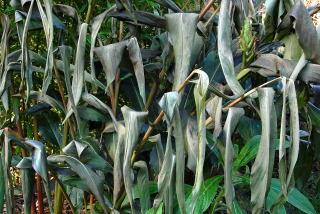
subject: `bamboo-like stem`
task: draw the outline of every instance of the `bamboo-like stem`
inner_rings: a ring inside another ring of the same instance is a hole
[[[258,89],[263,87],[267,85],[281,80],[282,78],[283,77],[279,77],[277,78],[276,78],[265,83],[264,83],[261,85],[255,88],[254,88],[247,92],[243,95],[238,98],[228,105],[226,108],[230,108],[235,106],[236,105],[244,99],[258,90]],[[210,116],[206,121],[205,125],[207,126],[213,122],[213,120]]]
[[[16,124],[19,136],[22,138],[24,138],[24,131],[23,131],[21,119],[20,119],[19,119]],[[32,197],[30,210],[31,214],[36,214],[36,205],[34,195],[32,191]],[[22,156],[23,158],[26,157],[26,152],[22,147]],[[12,87],[10,90],[12,89],[12,91],[13,92],[13,88]],[[23,110],[22,108],[22,112],[24,112],[24,108]],[[12,94],[13,94],[12,92],[11,95]],[[21,107],[23,108],[23,106]],[[21,116],[19,117],[21,118]],[[23,174],[22,176],[24,176]],[[23,102],[22,103],[23,105]]]
[[[56,181],[56,184],[59,186],[62,193],[64,197],[68,203],[68,204],[70,207],[72,213],[75,214],[76,214],[76,211],[71,201],[71,200],[68,195],[63,185],[59,179],[56,173],[57,172],[55,172],[51,170],[50,169],[51,174]],[[56,214],[56,211],[55,212]]]
[[[221,6],[221,4],[220,2],[219,6],[218,6],[210,17],[205,24],[206,29],[207,28],[214,18],[219,11]]]
[[[198,19],[199,21],[202,20],[203,17],[212,6],[214,4],[215,0],[210,0],[210,2],[203,8],[199,14]]]
[[[54,69],[55,75],[57,82],[58,88],[63,105],[65,111],[67,114],[67,104],[64,95],[65,94],[64,87],[63,87],[61,78],[56,62],[56,60],[54,60]],[[74,128],[72,124],[72,122],[70,119],[66,122],[69,123],[69,127],[71,131],[72,140],[73,139],[75,139],[75,132]]]
[[[54,214],[61,214],[63,209],[64,199],[65,198],[68,200],[63,192],[64,191],[62,187],[61,187],[62,185],[58,183],[59,181],[59,179],[54,177],[55,179],[56,180],[55,189],[55,193],[54,210]],[[64,127],[63,136],[62,147],[64,147],[67,145],[68,139],[68,129],[69,131],[68,123],[65,123]],[[55,176],[54,172],[52,170],[51,174],[53,174],[53,176]],[[62,150],[60,151],[61,155],[63,153]],[[69,206],[73,206],[72,204]]]
[[[91,4],[88,6],[88,10],[87,11],[85,23],[89,24],[89,23],[91,19],[91,17],[93,13],[93,11],[96,5],[96,0],[92,0]]]
[[[153,82],[150,92],[145,105],[144,110],[145,111],[147,111],[150,107],[151,106],[154,99],[157,93],[159,86],[159,81],[157,80],[154,82]]]
[[[37,172],[36,174],[36,181],[37,193],[38,207],[38,211],[40,214],[44,214],[43,198],[42,189],[42,181],[41,177]],[[38,129],[38,122],[36,117],[34,115],[33,120],[33,129],[34,139],[38,141],[39,140]]]

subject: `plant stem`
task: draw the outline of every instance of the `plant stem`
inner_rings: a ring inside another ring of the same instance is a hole
[[[150,93],[147,99],[144,109],[144,111],[147,111],[151,105],[157,93],[159,86],[159,82],[157,79],[154,83],[153,81],[152,87],[150,91]]]
[[[199,21],[202,20],[203,17],[212,6],[214,4],[215,0],[210,0],[210,2],[203,8],[199,14],[198,19]]]
[[[57,173],[51,170],[50,171],[53,177],[56,181],[56,184],[59,186],[62,193],[64,197],[68,203],[68,204],[70,207],[72,213],[75,214],[76,214],[76,211],[71,201],[71,200],[68,195],[63,185],[59,179]],[[56,214],[56,209],[55,212]],[[61,212],[62,214],[62,211]]]
[[[56,181],[55,188],[55,193],[54,210],[54,214],[60,214],[62,213],[64,201],[64,197],[62,196],[66,195],[63,193],[63,189],[59,183],[58,184],[59,180],[57,175],[56,178],[54,177]],[[63,136],[62,147],[64,147],[67,145],[68,139],[68,129],[69,131],[68,123],[65,123],[64,127]],[[60,154],[62,154],[63,153],[61,149]],[[53,176],[55,176],[54,172],[52,172]],[[72,206],[71,204],[70,206]]]
[[[43,198],[42,189],[42,181],[41,177],[37,172],[36,174],[36,180],[37,194],[38,206],[38,210],[40,214],[44,214]],[[38,129],[38,122],[35,116],[33,116],[33,129],[34,139],[38,141],[39,140]]]
[[[55,75],[57,82],[58,88],[63,105],[66,113],[67,113],[68,109],[67,108],[67,104],[64,95],[65,93],[64,88],[62,84],[62,82],[58,68],[56,62],[56,60],[54,60],[54,69]],[[69,127],[71,131],[72,140],[73,139],[75,139],[75,132],[74,128],[72,124],[72,121],[69,119],[67,123],[69,123]]]
[[[91,4],[89,6],[87,11],[85,23],[89,24],[89,23],[91,19],[91,15],[92,17],[93,11],[94,9],[96,4],[96,0],[92,0]]]

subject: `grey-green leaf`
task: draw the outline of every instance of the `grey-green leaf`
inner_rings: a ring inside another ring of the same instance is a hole
[[[232,42],[231,25],[231,19],[229,15],[230,1],[231,0],[225,0],[221,2],[221,7],[219,15],[218,34],[218,50],[221,66],[226,80],[228,84],[228,85],[234,94],[239,96],[243,94],[244,90],[236,78],[234,67],[233,57],[231,47]]]
[[[251,170],[250,186],[251,190],[252,213],[262,213],[265,205],[265,201],[267,194],[269,190],[270,181],[272,173],[274,158],[274,141],[276,129],[275,112],[273,104],[274,92],[273,88],[263,88],[258,90],[260,106],[260,115],[262,123],[262,133],[260,141],[259,149],[254,163]]]

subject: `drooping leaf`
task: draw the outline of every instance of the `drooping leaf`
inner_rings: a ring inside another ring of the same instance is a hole
[[[289,161],[290,165],[288,173],[287,182],[287,186],[292,185],[293,181],[293,174],[294,168],[298,158],[299,148],[300,135],[299,132],[299,114],[297,100],[296,92],[294,83],[290,78],[289,80],[289,84],[288,97],[290,113],[290,129],[292,145],[289,156]]]
[[[294,27],[296,33],[299,40],[299,43],[304,52],[306,59],[318,64],[320,63],[320,41],[318,37],[317,31],[315,27],[312,22],[311,18],[305,6],[301,0],[297,1],[295,1],[295,3],[290,13],[290,16],[294,19],[295,23]]]
[[[172,212],[172,208],[170,205],[170,195],[169,188],[170,188],[173,175],[173,171],[175,163],[175,156],[173,153],[171,138],[173,127],[172,121],[175,116],[175,109],[177,108],[178,98],[179,96],[177,92],[169,92],[164,94],[159,103],[160,106],[163,110],[165,114],[165,118],[167,126],[167,130],[168,134],[167,137],[166,148],[161,167],[160,171],[158,175],[158,194],[155,199],[153,205],[154,209],[158,209],[158,208],[163,201],[166,212]]]
[[[273,105],[274,91],[272,88],[263,88],[258,90],[260,105],[260,115],[262,123],[262,133],[258,153],[255,160],[251,170],[250,186],[251,190],[252,213],[262,213],[265,205],[265,200],[269,189],[273,166],[275,149],[274,148],[274,141],[276,130],[275,110]]]
[[[194,186],[192,193],[193,198],[190,207],[191,212],[193,212],[195,208],[195,202],[197,201],[201,185],[203,182],[203,169],[205,157],[206,137],[206,125],[205,127],[206,118],[205,114],[206,98],[209,82],[209,78],[205,72],[200,70],[196,70],[195,72],[200,75],[196,85],[194,89],[194,94],[196,106],[197,120],[197,125],[198,145],[198,149],[197,162],[195,179]]]
[[[130,204],[132,213],[136,213],[136,209],[134,203],[132,190],[133,188],[132,170],[131,165],[131,160],[135,146],[136,146],[139,135],[140,130],[146,117],[148,114],[148,112],[138,112],[134,111],[128,107],[126,106],[125,106],[121,108],[125,123],[126,133],[124,142],[125,148],[124,152],[123,173],[125,188]]]
[[[242,115],[244,115],[244,110],[240,108],[229,108],[228,115],[223,129],[222,140],[225,144],[224,165],[224,181],[225,195],[226,203],[228,208],[231,209],[231,213],[233,213],[233,203],[235,196],[235,194],[233,184],[232,174],[233,166],[232,168],[233,163],[233,159],[234,151],[232,142],[231,138],[232,134],[236,127]]]
[[[191,66],[192,55],[196,34],[197,21],[198,15],[193,13],[177,13],[175,14],[170,14],[166,15],[166,22],[167,24],[169,41],[173,47],[175,58],[175,68],[174,75],[173,90],[176,90],[179,86],[186,78],[190,72]]]
[[[95,172],[91,169],[87,167],[80,161],[76,158],[68,155],[52,155],[48,157],[48,161],[55,162],[66,162],[70,165],[72,170],[76,172],[94,195],[101,205],[105,213],[108,213],[106,205],[106,201],[103,194],[103,188],[104,178],[100,176]],[[107,201],[107,205],[111,208],[112,208],[111,202]]]
[[[226,80],[228,84],[228,85],[234,94],[239,96],[243,94],[244,90],[236,78],[234,67],[233,57],[231,48],[232,40],[231,27],[231,23],[229,13],[230,4],[230,0],[226,0],[221,2],[221,7],[219,15],[218,34],[218,50],[221,66]]]
[[[100,60],[103,66],[106,75],[107,83],[107,87],[114,81],[116,76],[118,72],[120,72],[119,67],[122,60],[124,54],[127,49],[129,57],[134,69],[134,72],[136,77],[140,95],[145,104],[145,86],[144,71],[143,67],[141,54],[139,46],[136,38],[132,38],[128,40],[117,43],[111,44],[106,46],[95,48],[94,51]]]
[[[98,35],[100,28],[102,24],[106,18],[115,8],[114,6],[110,8],[104,11],[104,12],[93,18],[92,22],[91,35],[91,41],[90,56],[91,74],[92,78],[96,78],[95,68],[94,63],[94,51],[96,39]],[[118,58],[113,58],[114,60],[118,60]]]
[[[41,142],[34,140],[26,140],[25,143],[30,146],[34,148],[32,152],[32,166],[35,171],[41,176],[44,182],[45,191],[47,196],[49,205],[50,213],[53,213],[53,207],[49,185],[49,179],[47,161],[46,151],[44,146]]]
[[[3,212],[5,197],[5,187],[4,172],[5,174],[3,167],[2,162],[1,160],[0,165],[0,179],[1,177],[0,184],[0,212]],[[0,159],[2,160],[2,156],[0,153]]]

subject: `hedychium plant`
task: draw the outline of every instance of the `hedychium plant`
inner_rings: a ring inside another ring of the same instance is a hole
[[[315,9],[308,10],[301,0],[230,1],[197,1],[202,11],[187,12],[180,1],[156,0],[144,3],[127,0],[115,0],[114,6],[98,0],[89,0],[85,14],[67,4],[59,4],[53,0],[10,0],[11,12],[1,12],[0,81],[1,106],[0,111],[1,156],[0,167],[0,212],[19,213],[16,197],[23,196],[23,212],[27,214],[42,213],[152,213],[179,213],[183,214],[218,213],[284,213],[296,210],[306,213],[319,213],[300,190],[312,172],[312,163],[319,161],[317,140],[319,136],[320,114],[318,94],[320,79],[320,30],[314,26],[310,17]]]

